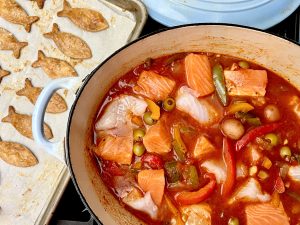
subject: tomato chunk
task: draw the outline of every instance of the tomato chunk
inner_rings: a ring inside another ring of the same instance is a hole
[[[141,161],[144,167],[154,169],[159,169],[163,168],[163,162],[161,158],[157,155],[149,153],[144,154],[141,158]]]

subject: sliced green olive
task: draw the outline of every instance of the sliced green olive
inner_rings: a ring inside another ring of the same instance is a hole
[[[145,135],[145,131],[143,129],[137,128],[139,129],[135,129],[133,132],[133,135],[134,141],[141,141]]]
[[[143,155],[145,151],[145,147],[144,146],[141,142],[138,142],[134,144],[133,147],[133,153],[137,156],[141,156]]]
[[[278,145],[279,139],[277,135],[273,133],[270,133],[264,136],[266,137],[263,137],[267,140],[269,140],[271,145],[274,146]]]
[[[239,222],[238,218],[234,217],[231,217],[228,221],[228,225],[239,225]]]
[[[163,102],[163,108],[164,110],[169,112],[170,111],[171,111],[175,108],[176,104],[174,99],[169,97],[170,98],[165,99]]]
[[[280,156],[283,158],[287,157],[288,155],[290,158],[291,154],[291,150],[288,146],[284,146],[280,148]]]
[[[153,119],[152,120],[151,114],[153,113],[149,112],[145,112],[143,116],[143,118],[144,122],[148,125],[152,125],[155,124],[156,121]]]
[[[240,61],[238,64],[241,68],[246,69],[250,68],[250,66],[248,62],[244,61]]]

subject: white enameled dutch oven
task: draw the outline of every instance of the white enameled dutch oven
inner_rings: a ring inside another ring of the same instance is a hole
[[[271,70],[283,77],[300,90],[300,49],[299,45],[271,34],[249,28],[225,25],[205,25],[198,24],[178,27],[159,32],[142,38],[127,45],[108,58],[86,78],[77,94],[75,101],[70,111],[65,141],[66,159],[74,183],[83,201],[96,220],[106,225],[123,224],[144,224],[126,211],[110,193],[103,183],[97,170],[95,159],[87,149],[87,142],[92,142],[92,123],[100,103],[112,84],[124,74],[150,57],[153,58],[178,52],[209,52],[225,54],[251,61]],[[42,122],[44,117],[45,107],[52,94],[59,88],[70,88],[74,82],[73,78],[56,79],[44,89],[37,102],[33,117],[33,132],[35,140],[51,153],[56,150],[58,144],[49,142],[42,136]]]

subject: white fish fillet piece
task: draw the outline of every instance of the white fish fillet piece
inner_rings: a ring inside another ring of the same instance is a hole
[[[224,182],[226,178],[226,171],[225,166],[223,161],[219,160],[207,160],[201,164],[201,167],[203,167],[208,171],[206,172],[213,173],[215,175],[217,183],[220,184]]]
[[[211,225],[211,218],[212,210],[208,204],[206,203],[199,203],[201,204],[197,204],[185,206],[181,207],[181,210],[180,210],[186,219],[185,224],[186,225]]]
[[[137,200],[125,203],[127,204],[131,207],[135,209],[146,213],[153,219],[157,218],[158,208],[153,201],[151,197],[151,196],[150,192],[146,192],[146,193],[143,198],[141,198]]]
[[[147,106],[147,103],[142,99],[137,98],[137,97],[127,95],[123,95],[121,96],[116,98],[111,102],[109,104],[106,108],[104,113],[101,117],[97,122],[95,126],[96,130],[100,131],[101,130],[107,130],[116,128],[121,126],[127,123],[130,123],[132,114],[133,115],[138,116],[142,116],[146,110]]]
[[[294,181],[299,182],[300,180],[300,167],[299,165],[297,166],[291,166],[289,169],[288,174],[289,178],[293,180]]]
[[[248,174],[248,169],[246,165],[240,162],[237,162],[236,165],[236,178],[245,178]]]
[[[271,196],[269,194],[265,193],[262,192],[261,187],[258,181],[254,178],[249,178],[249,179],[239,186],[233,194],[231,198],[229,200],[229,204],[231,204],[237,201],[250,202],[267,202],[271,200]]]
[[[200,123],[205,125],[210,124],[216,122],[216,121],[219,116],[219,115],[216,109],[208,102],[204,99],[199,99],[197,98],[198,94],[193,90],[187,87],[188,86],[183,86],[178,90],[176,98],[176,108],[179,110],[188,114]]]

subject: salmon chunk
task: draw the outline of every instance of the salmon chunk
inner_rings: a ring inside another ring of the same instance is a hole
[[[239,70],[233,71],[229,70],[225,70],[224,73],[228,94],[231,96],[264,96],[266,92],[267,81],[267,71],[265,70],[242,69],[241,69]]]
[[[136,94],[140,94],[147,97],[152,100],[155,101],[163,100],[167,98],[170,95],[174,88],[176,83],[175,81],[168,78],[164,76],[162,76],[152,71],[143,71],[140,76],[137,82],[137,87],[136,85],[133,89]]]
[[[164,192],[165,182],[164,169],[159,169],[161,170],[143,170],[138,173],[138,184],[144,192],[150,192],[151,196],[151,197],[156,205],[158,206],[161,204]]]
[[[259,204],[247,205],[245,209],[246,219],[246,224],[249,225],[262,225],[260,224],[267,225],[289,225],[289,219],[283,208],[282,203],[280,203],[279,207],[276,207],[269,203],[261,203],[263,204]]]
[[[185,58],[185,70],[187,83],[190,88],[194,90],[198,93],[197,97],[202,96],[204,96],[210,94],[215,90],[213,82],[211,66],[208,57],[205,55],[190,53]]]
[[[119,136],[107,135],[102,138],[99,144],[94,150],[97,156],[101,157],[102,159],[107,160],[113,161],[120,164],[124,164],[128,165],[131,164],[132,157],[133,141],[133,136],[131,131],[130,135],[124,136]]]
[[[197,139],[196,144],[193,151],[193,157],[196,159],[200,160],[204,158],[207,155],[215,151],[215,147],[212,144],[205,136],[202,135]]]
[[[164,154],[171,151],[171,136],[170,132],[167,128],[165,122],[161,120],[157,122],[157,124],[151,126],[148,130],[146,134],[143,139],[143,142],[148,152],[153,152],[159,154]]]

